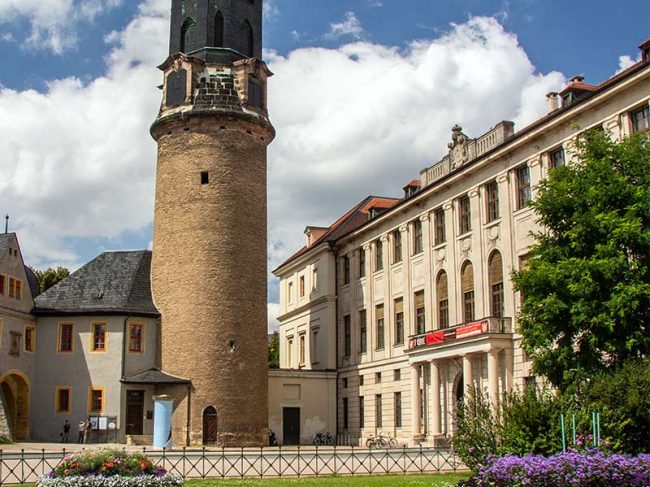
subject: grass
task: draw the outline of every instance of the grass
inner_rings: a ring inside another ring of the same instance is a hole
[[[303,478],[297,479],[245,479],[223,480],[189,480],[185,482],[185,487],[273,487],[308,486],[319,487],[323,486],[340,487],[381,487],[385,486],[434,487],[451,487],[459,481],[469,478],[469,474],[457,473],[449,473],[447,474],[415,475],[380,475],[374,476],[334,477]]]

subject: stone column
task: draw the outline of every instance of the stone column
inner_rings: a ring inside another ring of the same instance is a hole
[[[411,394],[412,416],[412,431],[414,439],[418,439],[421,433],[421,421],[420,414],[421,402],[419,382],[420,382],[420,364],[413,364],[411,371]]]
[[[431,379],[432,401],[432,415],[433,419],[432,432],[434,436],[441,434],[440,399],[440,390],[439,367],[438,362],[431,360]]]
[[[427,213],[419,217],[422,227],[422,240],[424,264],[425,269],[424,273],[425,277],[424,285],[425,317],[425,331],[429,331],[433,330],[433,321],[434,309],[432,297],[433,293],[432,288],[432,284],[434,281],[431,262],[431,242],[430,235],[431,231],[429,214]]]
[[[488,384],[489,398],[494,412],[495,412],[499,402],[498,393],[498,357],[499,351],[492,349],[487,353],[487,366]]]
[[[512,389],[513,385],[513,372],[514,362],[513,357],[514,355],[512,346],[510,345],[504,351],[504,377],[505,385],[504,389],[506,393],[510,393]]]
[[[463,356],[463,370],[464,394],[465,402],[467,402],[468,392],[472,392],[474,387],[473,379],[473,375],[471,357],[468,353]]]

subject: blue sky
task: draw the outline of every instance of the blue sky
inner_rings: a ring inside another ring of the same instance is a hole
[[[583,74],[590,83],[600,83],[638,58],[637,45],[650,35],[650,0],[586,1],[526,0],[266,0],[265,43],[267,61],[275,74],[270,83],[270,114],[279,134],[269,150],[269,268],[273,268],[303,244],[305,225],[327,225],[367,194],[399,195],[403,183],[417,177],[420,169],[442,157],[452,124],[460,123],[471,137],[480,135],[500,120],[511,119],[521,128],[545,113],[544,94],[561,88],[572,75]],[[169,0],[0,0],[0,54],[4,62],[0,75],[0,212],[11,214],[11,229],[18,232],[27,262],[39,268],[57,264],[77,268],[105,249],[149,247],[152,235],[155,146],[147,131],[160,102],[160,73],[155,68],[166,56]],[[269,277],[269,315],[276,313],[278,294],[276,279]]]

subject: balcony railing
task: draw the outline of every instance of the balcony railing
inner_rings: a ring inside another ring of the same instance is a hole
[[[409,337],[408,349],[412,350],[420,348],[439,345],[463,339],[485,335],[494,334],[512,334],[512,322],[511,318],[488,317],[484,319],[451,327],[428,332],[421,334]]]

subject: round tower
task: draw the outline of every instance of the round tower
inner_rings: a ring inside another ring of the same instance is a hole
[[[259,446],[268,444],[267,301],[267,146],[275,136],[266,108],[266,85],[270,72],[262,60],[262,0],[172,0],[170,55],[160,67],[164,74],[162,108],[150,131],[158,144],[152,273],[152,290],[155,303],[161,314],[161,368],[167,373],[191,380],[191,386],[158,386],[157,391],[175,397],[172,433],[175,444],[217,444],[225,446]]]

